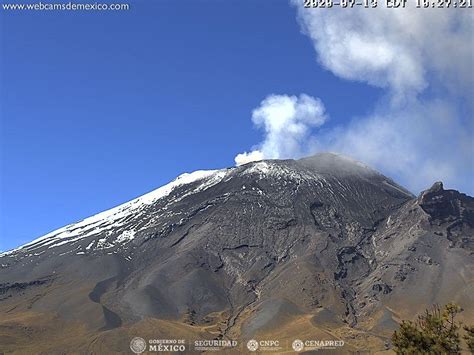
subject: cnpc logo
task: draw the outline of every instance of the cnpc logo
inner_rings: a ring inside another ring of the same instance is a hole
[[[247,341],[247,347],[249,351],[254,352],[260,349],[261,350],[266,351],[271,350],[280,349],[280,344],[278,340],[262,340],[258,341],[254,339]]]

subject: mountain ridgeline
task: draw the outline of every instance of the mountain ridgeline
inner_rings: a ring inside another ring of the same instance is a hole
[[[474,320],[474,198],[453,190],[445,190],[439,182],[416,197],[390,179],[360,163],[336,154],[325,153],[298,160],[266,160],[227,169],[183,174],[171,183],[125,204],[55,231],[0,256],[0,351],[127,352],[131,337],[213,339],[277,339],[290,342],[294,339],[343,339],[346,345],[338,351],[390,349],[390,337],[401,319],[412,319],[423,309],[434,303],[456,302],[463,307],[462,320]]]

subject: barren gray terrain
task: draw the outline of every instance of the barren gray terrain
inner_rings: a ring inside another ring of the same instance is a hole
[[[474,198],[453,190],[445,190],[439,182],[416,197],[395,182],[362,164],[338,155],[326,153],[299,160],[271,160],[251,163],[234,168],[183,175],[168,185],[114,209],[60,229],[17,249],[0,255],[0,351],[28,350],[33,345],[42,351],[72,350],[100,352],[100,342],[111,344],[109,350],[126,351],[130,337],[142,325],[153,326],[157,333],[173,326],[175,335],[246,340],[262,336],[313,337],[328,336],[345,340],[349,349],[390,350],[390,335],[402,319],[411,319],[433,303],[455,302],[463,306],[462,319],[474,321]]]

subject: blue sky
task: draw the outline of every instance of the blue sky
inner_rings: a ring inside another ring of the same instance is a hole
[[[223,1],[213,0],[163,1],[134,0],[129,12],[44,12],[0,13],[1,39],[1,131],[0,250],[10,249],[60,227],[117,205],[158,187],[184,172],[233,166],[236,154],[266,146],[267,134],[252,123],[252,110],[265,105],[265,99],[274,94],[278,98],[298,97],[302,93],[322,101],[328,118],[323,127],[317,127],[317,150],[340,150],[346,154],[354,144],[355,157],[375,166],[417,192],[423,187],[428,187],[437,176],[437,171],[445,171],[449,181],[450,165],[444,169],[431,157],[457,154],[453,147],[438,155],[427,142],[405,165],[403,150],[419,137],[403,133],[408,124],[397,117],[402,113],[424,130],[425,124],[419,117],[431,112],[456,112],[465,102],[458,105],[435,100],[436,84],[431,84],[429,98],[400,105],[395,111],[391,104],[398,80],[391,82],[382,78],[403,77],[404,70],[370,73],[372,62],[354,62],[354,72],[347,71],[338,61],[326,58],[321,50],[325,39],[319,38],[311,21],[320,21],[322,33],[331,24],[315,17],[307,19],[298,6],[283,0],[262,1],[246,0]],[[377,146],[361,146],[367,139],[365,132],[383,132],[377,142],[397,142],[393,149],[401,153],[395,157],[372,153],[384,150]],[[409,186],[410,176],[404,176],[402,172],[420,162],[429,162],[425,171],[431,171],[416,185]],[[469,190],[472,169],[468,169],[448,186]],[[413,96],[422,96],[424,88],[419,81],[405,80],[404,92],[416,91]],[[467,106],[461,126],[472,137],[472,106]],[[386,122],[396,123],[389,133],[383,131]],[[390,45],[398,40],[387,35],[384,40]],[[392,171],[387,163],[401,163]],[[432,134],[437,139],[442,128]],[[369,53],[373,48],[362,48]]]
[[[301,35],[294,9],[285,1],[258,2],[252,1],[201,1],[134,1],[130,12],[98,13],[37,12],[1,14],[2,38],[1,143],[2,163],[0,251],[9,249],[52,230],[119,204],[162,185],[182,172],[231,166],[235,155],[261,140],[261,133],[253,127],[250,117],[252,111],[266,95],[273,93],[308,94],[321,97],[334,122],[348,118],[347,113],[363,115],[380,93],[378,89],[342,80],[317,65],[310,40]]]

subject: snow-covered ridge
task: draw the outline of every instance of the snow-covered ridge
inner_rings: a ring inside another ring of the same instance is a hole
[[[305,179],[312,180],[319,180],[323,178],[320,175],[309,171],[290,167],[283,164],[278,164],[271,160],[267,160],[248,164],[246,169],[241,174],[248,175],[255,175],[261,178],[266,178],[270,177],[278,179],[292,180],[297,181]]]
[[[201,170],[190,173],[184,173],[171,182],[157,189],[121,205],[94,215],[78,222],[66,226],[49,233],[17,248],[0,254],[0,257],[11,254],[24,249],[31,250],[44,246],[55,247],[82,239],[89,236],[120,226],[125,218],[135,212],[168,196],[178,187],[197,182],[202,181],[194,190],[179,198],[179,200],[190,194],[202,191],[220,182],[232,169],[223,169],[221,170]],[[119,241],[123,243],[132,240],[136,231],[128,231]]]

